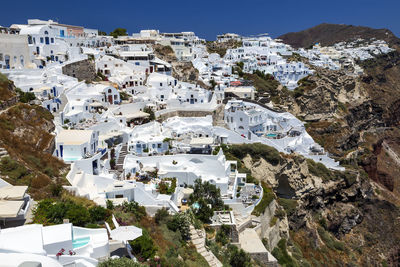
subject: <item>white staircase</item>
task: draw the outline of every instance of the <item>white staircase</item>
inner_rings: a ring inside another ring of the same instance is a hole
[[[191,224],[190,227],[191,242],[195,245],[197,252],[203,256],[209,265],[209,266],[214,267],[220,267],[224,266],[222,264],[214,254],[205,247],[205,231],[203,230],[196,230]]]

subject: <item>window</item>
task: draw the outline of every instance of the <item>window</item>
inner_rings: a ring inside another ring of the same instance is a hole
[[[240,118],[240,121],[243,121],[243,118]]]
[[[51,38],[51,43],[54,43],[54,38]]]
[[[47,35],[48,35],[48,31],[45,31],[44,34]]]
[[[44,41],[43,37],[40,37],[40,43],[43,43]]]
[[[20,57],[20,62],[21,66],[24,66],[24,57],[22,54]]]
[[[3,55],[4,54],[0,53],[0,61],[3,61]]]

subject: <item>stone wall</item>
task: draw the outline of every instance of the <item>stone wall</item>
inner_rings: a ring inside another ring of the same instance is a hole
[[[251,258],[252,258],[258,262],[259,262],[265,265],[262,266],[273,267],[278,267],[278,264],[276,260],[275,259],[271,261],[270,261],[268,253],[250,253]]]
[[[182,117],[203,117],[209,115],[213,115],[214,117],[214,112],[208,111],[204,111],[186,110],[180,110],[178,111],[173,111],[159,115],[157,118],[159,120],[163,121],[171,117],[177,116]]]
[[[96,76],[96,70],[94,61],[87,59],[85,60],[79,61],[69,64],[65,65],[62,69],[62,73],[69,76],[77,78],[79,81],[84,80],[90,82],[94,80]]]

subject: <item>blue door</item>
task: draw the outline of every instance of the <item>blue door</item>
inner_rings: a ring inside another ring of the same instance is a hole
[[[46,45],[50,44],[49,37],[45,37],[45,43]]]
[[[62,159],[63,156],[63,145],[60,145],[60,155]]]

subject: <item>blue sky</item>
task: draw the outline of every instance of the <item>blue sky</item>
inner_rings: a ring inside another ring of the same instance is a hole
[[[96,28],[108,32],[117,27],[126,28],[129,33],[137,32],[141,29],[158,29],[163,32],[188,31],[193,31],[198,35],[209,40],[214,40],[218,33],[233,32],[246,35],[262,33],[269,33],[273,38],[288,32],[302,30],[324,22],[368,26],[376,28],[387,28],[393,31],[396,35],[400,37],[400,0],[257,0],[197,0],[166,0],[162,1],[154,0],[113,0],[109,1],[75,0],[62,1],[58,0],[29,0],[17,1],[3,0],[2,5],[2,14],[0,18],[0,25],[9,26],[13,23],[26,23],[28,18],[50,19],[57,20],[61,23],[85,26],[89,28]]]

